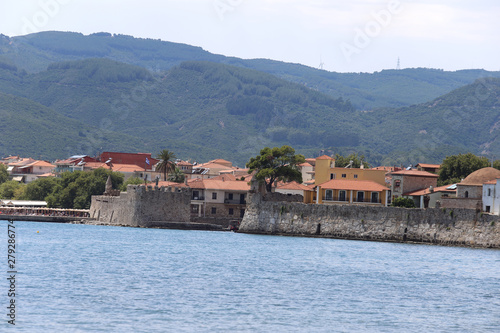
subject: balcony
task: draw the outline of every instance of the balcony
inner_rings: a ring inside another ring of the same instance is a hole
[[[202,201],[206,199],[202,196],[194,196],[193,195],[192,200],[197,200]]]

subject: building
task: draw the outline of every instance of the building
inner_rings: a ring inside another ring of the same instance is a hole
[[[442,200],[444,198],[451,198],[456,197],[456,184],[452,185],[448,185],[439,187],[431,187],[406,194],[406,196],[412,198],[417,208],[435,208],[437,202]]]
[[[86,163],[93,162],[97,162],[96,159],[86,155],[75,155],[63,160],[56,160],[54,164],[56,166],[54,170],[55,174],[60,174],[66,172],[83,171]]]
[[[220,175],[220,176],[208,179],[198,179],[188,182],[187,186],[192,188],[192,192],[191,211],[194,216],[201,217],[219,219],[221,218],[238,220],[243,218],[246,206],[246,199],[251,186],[245,181],[240,181],[231,175]]]
[[[489,213],[496,215],[500,215],[500,178],[499,178],[486,182],[483,186],[483,193],[482,197],[483,211]]]
[[[304,199],[307,195],[307,193],[314,190],[313,187],[309,187],[305,185],[297,183],[298,182],[293,181],[288,183],[279,182],[276,187],[275,190],[276,193],[280,193],[290,195],[300,195],[304,197]]]
[[[12,178],[12,180],[25,183],[29,183],[41,177],[45,177],[52,174],[55,167],[56,166],[46,161],[36,160],[29,158],[21,159],[16,162],[10,163],[7,166],[7,170]]]
[[[338,167],[335,166],[335,158],[324,155],[317,158],[315,164],[315,185],[323,184],[328,181],[336,179],[343,180],[355,180],[372,181],[385,187],[385,170],[367,169],[363,167],[358,168]]]
[[[436,188],[437,186],[437,180],[439,176],[425,171],[413,170],[399,170],[391,173],[392,181],[391,188],[392,200],[399,197],[408,197],[411,193],[431,187]]]
[[[320,204],[354,204],[377,205],[388,206],[388,200],[389,188],[373,181],[367,180],[332,179],[315,187],[316,193],[315,203]]]
[[[111,161],[114,165],[116,164],[135,165],[141,168],[149,171],[153,170],[153,168],[160,160],[153,158],[151,153],[133,153],[111,152],[103,152],[98,159],[99,162],[104,162]]]
[[[415,168],[419,171],[424,171],[437,174],[440,168],[440,164],[430,164],[420,163],[415,166]]]
[[[453,198],[443,199],[441,206],[445,208],[461,208],[476,209],[480,210],[487,207],[483,207],[483,185],[500,177],[500,170],[490,167],[477,170],[472,173],[459,183],[457,185],[457,197]],[[492,208],[490,204],[490,211]]]
[[[314,165],[308,162],[305,162],[298,165],[302,175],[302,180],[303,184],[313,184],[315,179],[315,169]]]

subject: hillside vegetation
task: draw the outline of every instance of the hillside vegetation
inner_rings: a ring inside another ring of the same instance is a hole
[[[280,79],[273,75],[239,67],[203,61],[184,62],[164,72],[150,72],[141,67],[105,59],[92,58],[51,64],[47,70],[31,74],[12,65],[0,68],[0,98],[2,117],[0,136],[0,155],[15,154],[35,156],[44,155],[48,159],[61,158],[71,154],[93,154],[102,150],[112,150],[156,152],[166,148],[176,152],[178,157],[199,161],[222,157],[242,166],[264,146],[293,145],[299,153],[309,156],[325,152],[346,154],[357,152],[364,155],[371,164],[384,164],[430,162],[440,162],[445,156],[462,152],[500,154],[498,133],[500,128],[500,79],[482,79],[426,103],[399,108],[380,108],[370,111],[358,110],[347,100],[330,96],[304,86]]]
[[[269,73],[281,78],[324,93],[333,97],[351,101],[352,105],[359,110],[370,110],[380,107],[403,107],[426,102],[483,77],[500,77],[500,72],[490,72],[482,70],[466,70],[450,72],[435,69],[417,68],[398,70],[384,70],[373,73],[342,73],[330,72],[305,66],[264,59],[247,60],[212,54],[198,47],[182,44],[150,39],[141,39],[130,36],[105,33],[99,33],[86,36],[79,33],[51,31],[10,38],[0,35],[0,66],[15,66],[30,73],[45,71],[49,65],[58,62],[91,58],[105,58],[142,67],[154,72],[170,70],[185,61],[207,61],[227,64]]]

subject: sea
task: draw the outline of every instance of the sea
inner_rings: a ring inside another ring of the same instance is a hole
[[[30,222],[15,222],[15,275],[8,264],[8,221],[0,221],[0,248],[3,253],[0,288],[1,332],[301,332],[500,332],[500,250],[311,238],[253,235],[227,232],[191,231]],[[9,322],[9,307],[13,298],[15,306],[15,325]],[[14,275],[15,297],[8,297],[11,285],[10,275]]]

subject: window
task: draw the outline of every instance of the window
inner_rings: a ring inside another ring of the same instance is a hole
[[[356,174],[354,174],[354,179],[357,179],[358,177],[358,175]]]
[[[331,175],[330,173],[330,178],[331,180],[336,178],[336,175],[332,173]]]
[[[229,213],[228,211],[229,215],[234,215],[234,209],[233,208],[229,208]]]
[[[344,190],[340,190],[339,193],[339,201],[346,201],[346,191]]]
[[[488,188],[488,195],[486,196],[491,196],[491,188]]]
[[[228,196],[228,200],[233,200],[233,193],[229,193]]]
[[[325,201],[333,201],[333,191],[334,190],[329,189],[325,190]]]
[[[211,210],[211,214],[216,214],[217,209],[215,208],[217,207],[212,207]]]
[[[358,191],[357,194],[357,202],[364,202],[364,192]]]
[[[399,180],[395,180],[394,185],[395,188],[399,188],[401,183],[401,181]]]
[[[342,174],[341,176],[342,178],[346,178],[346,174]]]
[[[215,200],[217,199],[217,193],[216,192],[212,192],[212,199]]]
[[[378,203],[379,201],[379,193],[377,192],[372,192],[371,195],[371,202],[374,203]]]
[[[468,191],[465,191],[465,198],[468,198],[469,196],[469,195]]]

